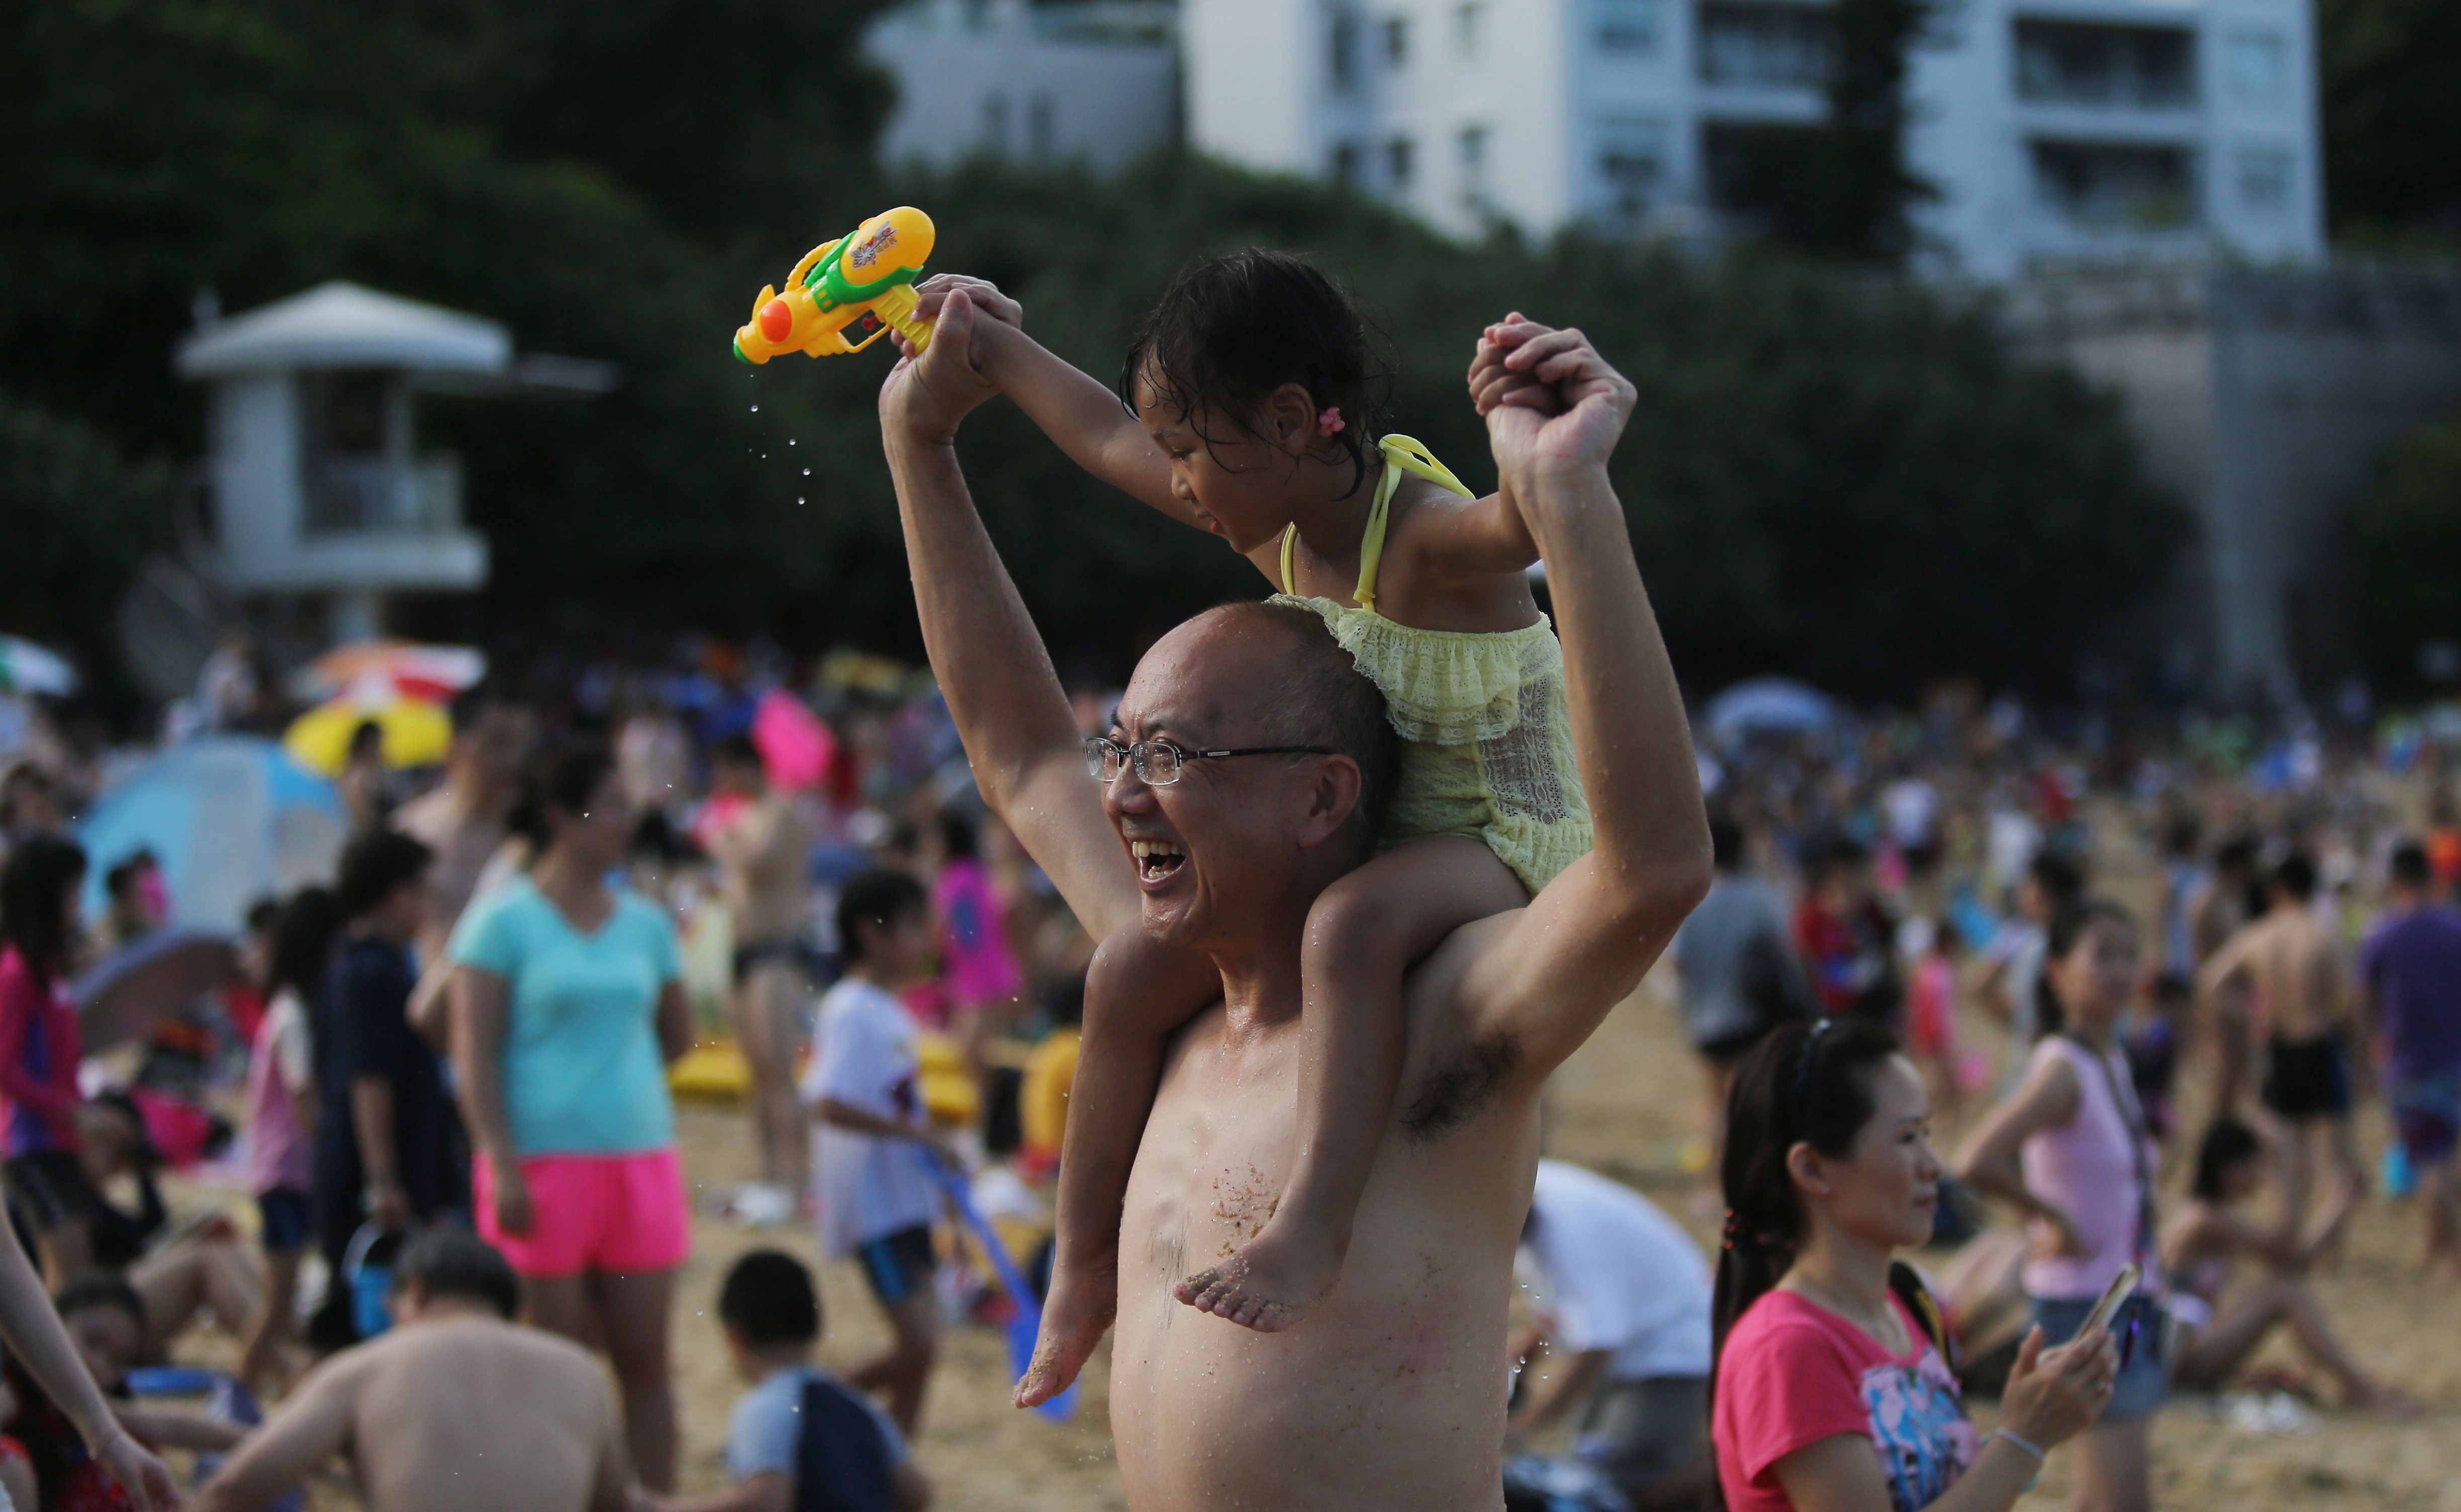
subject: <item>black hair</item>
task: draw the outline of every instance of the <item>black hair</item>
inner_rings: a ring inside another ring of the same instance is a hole
[[[1709,825],[1714,869],[1721,871],[1739,869],[1745,862],[1745,837],[1743,827],[1731,817],[1723,813],[1711,814]]]
[[[133,1320],[141,1333],[150,1326],[144,1299],[121,1274],[107,1270],[93,1270],[71,1278],[54,1296],[54,1312],[63,1320],[82,1312],[116,1309]]]
[[[808,1268],[795,1257],[776,1248],[747,1252],[731,1267],[721,1287],[717,1307],[721,1322],[754,1348],[810,1345],[821,1336],[823,1321],[819,1296]]]
[[[1351,814],[1350,830],[1361,861],[1369,855],[1399,773],[1401,746],[1386,711],[1385,698],[1314,610],[1293,603],[1235,601],[1208,611],[1212,617],[1261,624],[1284,634],[1294,653],[1277,661],[1277,680],[1252,689],[1251,707],[1269,722],[1259,743],[1321,746],[1351,758],[1360,773],[1359,794]]]
[[[417,1283],[431,1299],[448,1297],[486,1303],[508,1321],[519,1312],[522,1299],[519,1278],[502,1252],[468,1230],[450,1224],[439,1224],[417,1232],[404,1244],[393,1260],[391,1287],[397,1295]]]
[[[247,909],[244,918],[245,929],[250,936],[268,934],[277,928],[283,908],[282,901],[269,897],[257,899]]]
[[[1355,489],[1367,481],[1392,373],[1359,308],[1343,286],[1303,256],[1250,247],[1187,265],[1139,328],[1124,360],[1120,383],[1122,400],[1135,414],[1140,380],[1196,427],[1203,413],[1255,436],[1252,415],[1268,395],[1285,384],[1299,383],[1317,410],[1338,409],[1345,426],[1328,438],[1351,460]],[[1217,437],[1198,430],[1209,447]]]
[[[2192,1192],[2196,1199],[2217,1203],[2224,1199],[2224,1181],[2232,1168],[2261,1154],[2263,1146],[2258,1136],[2245,1123],[2225,1114],[2215,1118],[2206,1131],[2198,1145]]]
[[[328,888],[310,886],[300,889],[280,910],[276,921],[266,987],[268,998],[287,989],[296,992],[304,1003],[312,1004],[324,985],[336,939],[347,920],[336,893]]]
[[[86,852],[73,841],[52,835],[34,835],[11,847],[0,871],[0,940],[18,950],[38,988],[46,989],[67,967],[71,953],[70,926],[75,892],[87,870]]]
[[[156,862],[150,850],[139,850],[107,868],[104,877],[105,888],[108,895],[115,899],[119,898],[128,887],[133,885],[144,868]]]
[[[346,845],[340,858],[335,894],[340,907],[347,919],[357,920],[383,904],[397,888],[417,882],[432,863],[435,853],[423,842],[396,831],[378,830],[358,835]]]
[[[497,708],[520,708],[520,702],[509,695],[504,683],[495,678],[483,678],[479,682],[455,695],[449,706],[451,724],[457,734],[469,728],[485,717],[488,713]]]
[[[2065,851],[2045,850],[2038,854],[2029,864],[2028,875],[2046,899],[2054,915],[2068,907],[2084,895],[2086,884],[2085,874],[2077,860]]]
[[[2193,814],[2180,814],[2173,817],[2169,824],[2166,839],[2166,846],[2170,855],[2176,857],[2193,857],[2199,846],[2201,836],[2201,824]]]
[[[2274,873],[2274,884],[2301,905],[2312,901],[2318,888],[2318,871],[2314,861],[2303,852],[2294,851],[2282,860]]]
[[[353,730],[349,742],[349,753],[353,758],[372,744],[380,756],[384,733],[382,724],[372,718],[362,720]]]
[[[2097,924],[2113,924],[2133,933],[2137,927],[2135,917],[2124,905],[2107,898],[2089,897],[2071,899],[2056,911],[2048,928],[2043,966],[2036,978],[2036,1038],[2041,1039],[2065,1032],[2068,1020],[2066,1011],[2052,979],[2051,963],[2065,959],[2090,927]]]
[[[1039,995],[1039,1003],[1045,1016],[1054,1027],[1081,1027],[1086,985],[1086,972],[1080,970],[1055,979],[1047,985]]]
[[[1806,1216],[1787,1165],[1788,1151],[1801,1142],[1832,1159],[1846,1157],[1876,1110],[1873,1072],[1898,1051],[1895,1039],[1876,1024],[1856,1017],[1782,1022],[1746,1054],[1736,1072],[1725,1110],[1727,1134],[1720,1173],[1727,1215],[1714,1289],[1712,1392],[1714,1397],[1716,1364],[1736,1321],[1783,1278],[1803,1240]]]
[[[1866,862],[1870,853],[1864,845],[1851,836],[1840,833],[1823,838],[1811,847],[1805,867],[1807,888],[1815,891],[1840,873],[1853,870]]]
[[[2218,848],[2215,858],[2215,868],[2224,874],[2251,875],[2257,870],[2261,848],[2254,836],[2241,835],[2232,839]]]
[[[529,842],[534,860],[545,853],[552,840],[549,811],[559,809],[575,815],[584,812],[596,791],[616,769],[613,754],[603,742],[586,737],[567,736],[546,743],[530,756],[523,773],[519,796],[506,820],[509,828]]]
[[[916,879],[903,871],[886,867],[868,870],[848,881],[841,891],[835,911],[841,962],[848,968],[863,961],[863,945],[857,925],[867,923],[878,929],[886,929],[904,918],[929,910],[929,896]]]
[[[2404,841],[2394,849],[2390,858],[2390,876],[2394,884],[2422,890],[2431,886],[2432,867],[2425,848],[2414,841]]]
[[[950,858],[978,859],[979,854],[979,829],[974,820],[960,809],[951,804],[940,809],[935,820],[943,851]]]
[[[739,733],[723,737],[713,746],[710,756],[714,765],[719,763],[755,766],[765,770],[760,751],[752,739],[746,735]]]
[[[129,1156],[130,1166],[140,1173],[159,1170],[165,1162],[161,1152],[155,1142],[142,1107],[130,1091],[122,1087],[110,1087],[96,1093],[89,1100],[89,1106],[111,1110],[126,1120],[134,1143]]]

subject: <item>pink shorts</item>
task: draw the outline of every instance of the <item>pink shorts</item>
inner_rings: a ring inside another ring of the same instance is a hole
[[[474,1204],[480,1235],[502,1250],[518,1275],[546,1279],[566,1277],[591,1270],[612,1273],[649,1273],[680,1267],[690,1253],[690,1214],[678,1157],[673,1146],[650,1151],[614,1155],[550,1155],[523,1159],[519,1165],[531,1196],[533,1221],[526,1235],[504,1234],[497,1224],[491,1164],[482,1154],[473,1161]]]

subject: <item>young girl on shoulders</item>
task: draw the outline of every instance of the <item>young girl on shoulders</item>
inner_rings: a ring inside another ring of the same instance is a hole
[[[1591,845],[1591,819],[1569,742],[1560,647],[1524,575],[1538,554],[1515,506],[1502,496],[1476,497],[1412,439],[1378,432],[1380,370],[1361,313],[1336,281],[1300,257],[1252,250],[1194,263],[1166,292],[1129,348],[1116,394],[996,318],[972,320],[974,364],[1088,471],[1177,520],[1220,536],[1256,566],[1282,602],[1315,613],[1381,692],[1402,753],[1390,793],[1362,792],[1359,812],[1381,815],[1375,858],[1322,892],[1309,913],[1302,962],[1307,1073],[1298,1095],[1298,1159],[1271,1218],[1240,1252],[1179,1284],[1179,1300],[1244,1326],[1271,1331],[1293,1325],[1338,1280],[1358,1201],[1394,1116],[1403,1049],[1402,976],[1456,926],[1519,905]],[[1108,1323],[1116,1296],[1116,1238],[1123,1196],[1168,1035],[1220,995],[1218,971],[1203,953],[1124,931],[1102,943],[1088,977],[1083,1045],[1059,1180],[1056,1268],[1038,1361],[1019,1394],[1029,1403],[1065,1386]],[[1087,741],[1089,768],[1102,782],[1168,785],[1223,759],[1320,760],[1295,713],[1290,729],[1220,730],[1191,716],[1169,739]],[[1510,323],[1488,330],[1473,377],[1506,378],[1504,403],[1536,403],[1576,333],[1547,333]],[[925,289],[927,312],[982,306],[997,317],[1016,308],[985,285],[943,278]],[[1184,846],[1163,836],[1131,847],[1141,884],[1160,888],[1191,863]]]

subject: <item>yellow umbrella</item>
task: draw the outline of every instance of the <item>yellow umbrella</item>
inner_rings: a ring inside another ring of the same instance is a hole
[[[405,698],[371,703],[348,696],[321,705],[299,717],[287,731],[282,744],[299,762],[326,776],[337,775],[346,765],[352,738],[362,723],[373,720],[382,732],[382,753],[388,765],[396,768],[424,765],[443,760],[453,736],[449,713],[439,704]]]

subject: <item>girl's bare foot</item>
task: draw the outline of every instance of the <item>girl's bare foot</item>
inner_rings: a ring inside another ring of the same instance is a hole
[[[1042,1311],[1034,1356],[1016,1388],[1014,1404],[1020,1409],[1038,1406],[1062,1393],[1073,1383],[1115,1317],[1117,1302],[1117,1268],[1115,1256],[1106,1266],[1056,1267]]]
[[[1174,1288],[1176,1299],[1198,1310],[1262,1332],[1279,1331],[1295,1326],[1338,1282],[1342,1263],[1341,1248],[1330,1241],[1300,1233],[1282,1234],[1270,1223],[1264,1232],[1231,1258],[1179,1282]]]

